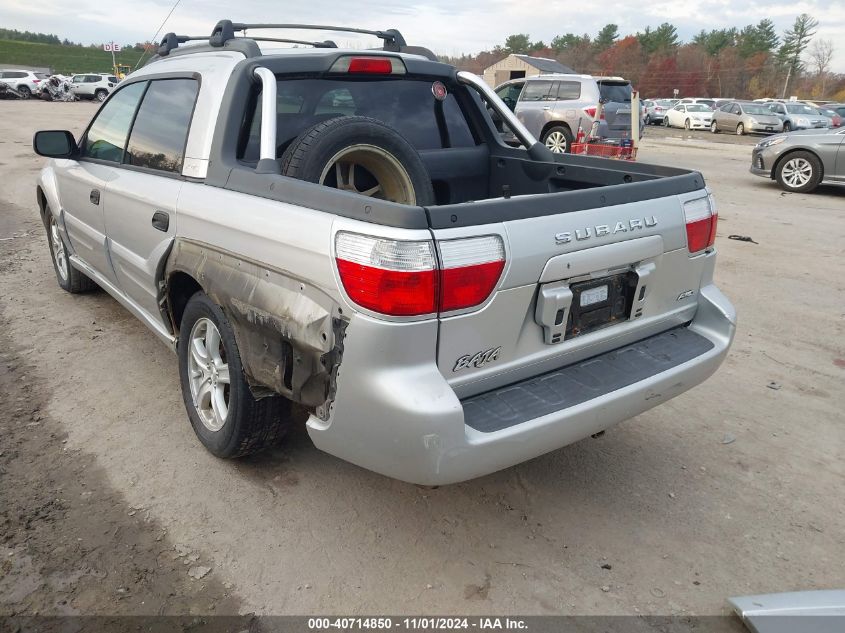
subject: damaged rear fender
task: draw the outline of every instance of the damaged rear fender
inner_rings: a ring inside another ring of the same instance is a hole
[[[327,419],[335,388],[335,375],[342,358],[344,333],[348,322],[342,315],[339,305],[322,290],[287,273],[209,245],[177,238],[166,262],[162,292],[172,324],[179,323],[180,307],[189,298],[178,296],[178,284],[170,283],[178,272],[190,276],[214,302],[222,308],[233,327],[246,377],[255,397],[278,393],[313,410],[320,418]]]

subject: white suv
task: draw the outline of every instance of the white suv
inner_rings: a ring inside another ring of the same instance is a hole
[[[115,75],[90,73],[73,75],[72,80],[72,92],[80,99],[94,99],[100,102],[104,101],[118,83],[119,79]]]
[[[0,70],[0,81],[7,84],[12,88],[19,92],[22,98],[27,99],[34,95],[39,94],[41,89],[40,84],[49,76],[42,73],[37,73],[28,70],[6,69]]]

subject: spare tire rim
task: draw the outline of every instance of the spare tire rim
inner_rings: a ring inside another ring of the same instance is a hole
[[[209,431],[216,432],[222,428],[228,415],[230,396],[230,374],[220,333],[216,325],[209,318],[199,318],[193,326],[190,334],[188,367],[191,395],[195,409],[202,423]]]
[[[320,177],[320,184],[366,196],[387,200],[393,202],[412,205],[416,204],[415,190],[409,174],[399,160],[389,152],[377,146],[366,144],[355,144],[347,147],[335,154],[328,162]]]

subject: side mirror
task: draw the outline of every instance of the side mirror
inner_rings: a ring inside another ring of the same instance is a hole
[[[71,132],[64,130],[47,130],[36,132],[33,138],[33,148],[36,154],[51,158],[70,158],[76,155],[78,151],[78,147],[73,135]]]

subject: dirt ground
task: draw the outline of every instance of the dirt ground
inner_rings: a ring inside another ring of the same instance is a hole
[[[727,613],[727,596],[845,586],[845,502],[845,251],[845,190],[824,189],[813,195],[791,195],[748,173],[749,144],[710,141],[706,135],[647,133],[640,159],[702,170],[720,205],[718,283],[739,309],[740,327],[730,357],[712,379],[682,396],[591,439],[481,479],[432,490],[390,480],[316,451],[302,429],[278,449],[254,458],[227,463],[203,451],[188,423],[180,395],[175,356],[105,292],[73,297],[57,288],[35,202],[34,180],[41,161],[29,147],[35,129],[68,128],[78,133],[95,109],[92,104],[0,103],[0,614],[424,614],[625,614],[702,615]],[[726,239],[731,234],[751,236],[757,244]]]

